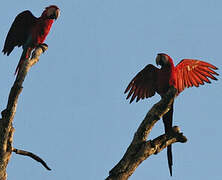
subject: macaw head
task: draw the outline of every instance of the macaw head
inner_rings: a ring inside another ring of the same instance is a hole
[[[168,55],[164,53],[160,53],[158,54],[157,55],[156,60],[156,64],[161,66],[162,67],[174,67],[174,64],[172,58]]]
[[[55,19],[55,20],[59,17],[60,13],[60,9],[56,6],[55,5],[51,5],[51,6],[46,7],[42,14],[42,16],[44,16],[49,19]]]

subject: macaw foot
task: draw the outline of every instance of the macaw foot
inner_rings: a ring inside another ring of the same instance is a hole
[[[40,47],[43,51],[44,53],[45,51],[48,47],[49,46],[45,43],[41,43],[43,44],[39,44],[37,47],[37,48]]]
[[[174,126],[173,128],[172,126],[172,131],[175,133],[180,133],[180,129],[179,126]]]
[[[169,131],[165,134],[168,136],[171,136],[175,134],[175,133],[179,133],[180,132],[180,128],[177,126],[175,126],[170,129],[167,130]]]
[[[166,142],[162,144],[159,149],[158,148],[154,154],[158,154],[160,152],[160,148],[161,150],[163,146],[166,146],[167,141],[171,140],[170,141],[172,140],[170,139],[176,138],[176,142],[180,142],[183,143],[187,142],[187,139],[180,130],[181,129],[177,126],[175,126],[171,128],[165,135],[164,142]],[[152,147],[156,147],[156,146],[151,140],[151,143]]]
[[[166,135],[169,137],[173,137],[177,138],[178,141],[183,143],[187,141],[187,139],[184,135],[183,137],[183,134],[180,130],[179,126],[173,126],[168,132]]]

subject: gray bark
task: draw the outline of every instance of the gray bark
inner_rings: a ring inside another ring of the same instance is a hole
[[[109,173],[109,175],[105,180],[127,180],[133,173],[140,164],[151,155],[156,154],[161,151],[168,146],[174,143],[179,142],[183,143],[187,141],[187,138],[180,132],[179,127],[175,126],[170,134],[164,134],[152,140],[147,140],[148,136],[156,122],[166,113],[168,112],[171,104],[173,102],[176,95],[177,91],[174,87],[171,87],[165,96],[163,96],[161,100],[151,108],[137,130],[132,141],[121,160],[118,163]]]
[[[48,48],[46,44],[42,44],[33,51],[31,59],[25,61],[22,66],[21,69],[17,75],[16,79],[10,91],[10,92],[6,109],[1,112],[2,117],[0,120],[0,180],[6,180],[7,176],[6,169],[10,159],[13,151],[15,152],[15,148],[13,148],[13,137],[15,129],[13,127],[13,121],[16,111],[18,100],[18,98],[23,89],[22,85],[29,70],[36,62],[38,62],[40,55]]]

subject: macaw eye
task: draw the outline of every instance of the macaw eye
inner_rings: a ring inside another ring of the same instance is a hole
[[[49,19],[55,19],[55,15],[53,14],[49,16]]]

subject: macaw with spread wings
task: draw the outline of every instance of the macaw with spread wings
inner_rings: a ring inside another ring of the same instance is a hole
[[[57,6],[53,5],[50,6],[45,8],[45,9],[42,14],[39,18],[37,18],[29,11],[28,10],[24,11],[17,15],[14,21],[11,26],[6,38],[3,50],[1,51],[5,54],[9,55],[16,46],[20,47],[21,45],[23,49],[23,52],[21,56],[21,57],[16,69],[15,74],[19,71],[24,60],[29,58],[33,49],[44,42],[49,32],[53,22],[58,18],[60,14],[60,10]]]
[[[141,71],[135,76],[129,84],[125,91],[125,93],[129,92],[127,96],[127,99],[131,97],[130,104],[136,97],[136,103],[141,99],[152,97],[157,92],[161,96],[166,94],[170,86],[174,86],[177,90],[177,95],[182,92],[186,88],[202,85],[206,82],[207,83],[211,83],[209,79],[216,80],[218,79],[213,75],[220,75],[213,71],[218,69],[218,68],[209,63],[203,61],[192,59],[184,59],[175,67],[173,61],[169,55],[163,53],[157,54],[156,64],[161,66],[161,70],[151,64],[148,65]],[[163,121],[165,129],[165,133],[169,133],[172,128],[173,114],[173,102],[171,108],[163,117]],[[173,163],[172,156],[172,147],[171,145],[167,147],[167,151],[168,163],[170,174],[172,177],[172,167]]]

